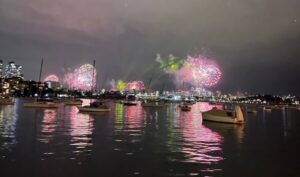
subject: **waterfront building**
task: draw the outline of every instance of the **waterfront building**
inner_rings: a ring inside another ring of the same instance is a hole
[[[63,85],[61,84],[59,83],[61,82],[53,81],[45,81],[46,85],[47,83],[48,88],[56,91],[57,90],[62,90],[63,89]]]
[[[20,65],[16,65],[15,62],[10,62],[6,65],[5,70],[3,76],[5,78],[11,78],[15,77],[19,78],[23,78],[23,74],[21,73],[22,71],[22,66]]]

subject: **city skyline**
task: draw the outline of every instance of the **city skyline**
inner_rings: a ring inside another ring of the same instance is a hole
[[[300,13],[297,9],[300,5],[298,1],[273,1],[269,0],[248,2],[243,2],[232,0],[222,3],[215,1],[192,1],[187,2],[177,1],[142,1],[138,2],[122,0],[118,1],[86,1],[84,5],[80,1],[71,2],[64,0],[54,3],[47,1],[42,2],[34,0],[18,2],[2,0],[0,4],[0,23],[0,57],[7,62],[12,60],[23,66],[24,76],[28,79],[37,80],[39,71],[41,58],[45,59],[43,75],[56,74],[61,76],[70,69],[76,68],[86,63],[91,63],[96,59],[96,65],[99,75],[99,82],[105,84],[111,80],[143,80],[146,84],[151,77],[155,78],[152,84],[157,88],[165,87],[169,89],[173,88],[172,79],[161,71],[158,64],[155,60],[157,54],[167,55],[171,53],[183,59],[189,55],[206,55],[213,58],[220,66],[223,74],[220,82],[213,89],[229,93],[234,93],[238,91],[254,93],[293,94],[300,95],[299,80],[300,72],[298,68],[300,64],[299,56],[300,26],[298,21]]]

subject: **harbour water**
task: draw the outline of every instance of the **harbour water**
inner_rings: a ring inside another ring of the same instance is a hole
[[[143,176],[148,177],[189,176],[210,176],[249,177],[257,176],[266,177],[299,176],[300,152],[300,111],[296,109],[274,109],[270,113],[258,108],[257,114],[245,114],[246,125],[236,125],[206,122],[202,122],[201,111],[209,110],[211,106],[207,103],[197,103],[193,105],[191,112],[181,112],[176,103],[164,108],[144,108],[140,105],[134,106],[126,106],[112,101],[108,103],[112,110],[106,113],[98,113],[88,114],[79,113],[75,106],[65,106],[61,105],[59,109],[39,109],[22,107],[22,100],[18,99],[15,105],[0,106],[0,177],[64,177],[68,176],[79,177]]]

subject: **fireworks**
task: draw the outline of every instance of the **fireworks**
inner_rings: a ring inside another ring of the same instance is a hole
[[[165,61],[160,58],[159,54],[156,59],[160,64],[160,68],[162,68],[165,72],[170,74],[170,73],[174,75],[177,83],[177,85],[182,85],[180,84],[185,83],[195,87],[211,87],[215,85],[220,81],[221,77],[221,71],[218,65],[212,60],[204,56],[198,55],[200,56],[195,57],[187,56],[189,57],[185,60],[180,60],[172,55],[170,55],[168,59]]]
[[[44,80],[44,82],[50,81],[55,82],[59,82],[59,79],[56,75],[52,74],[50,75],[48,75]]]
[[[167,73],[172,73],[181,68],[184,62],[184,60],[177,58],[173,55],[171,53],[168,58],[169,59],[162,59],[160,55],[158,54],[157,53],[156,61],[160,63],[160,68],[164,70]]]
[[[126,87],[126,83],[123,81],[122,80],[118,80],[117,85],[117,89],[120,90],[124,90]]]
[[[80,67],[81,68],[76,69],[72,72],[65,74],[64,79],[64,83],[71,88],[76,88],[82,90],[91,90],[93,85],[94,87],[96,83],[96,70],[92,65],[88,64],[85,64]]]
[[[196,57],[194,58],[189,56],[186,62],[187,67],[191,68],[193,83],[193,85],[200,86],[210,87],[216,85],[219,81],[221,77],[221,72],[217,64],[211,60],[205,57],[201,56]]]
[[[133,90],[140,91],[145,90],[145,87],[143,81],[131,81],[133,82],[128,82],[126,85],[126,89],[129,90]]]

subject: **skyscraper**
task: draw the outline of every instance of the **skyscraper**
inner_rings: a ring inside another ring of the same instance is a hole
[[[22,68],[22,66],[20,65],[16,65],[15,62],[10,62],[6,65],[5,70],[3,77],[6,78],[10,78],[14,77],[23,78],[23,74],[21,74]]]

